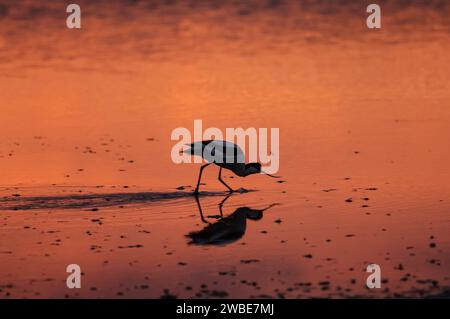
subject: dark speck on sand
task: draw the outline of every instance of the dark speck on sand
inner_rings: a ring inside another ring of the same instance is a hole
[[[256,259],[248,259],[246,260],[241,260],[240,262],[244,264],[256,263],[260,261]]]
[[[224,298],[228,296],[229,294],[225,291],[221,291],[213,290],[210,294],[211,297]]]
[[[175,295],[171,294],[169,290],[167,289],[165,289],[164,292],[163,296],[162,294],[160,298],[163,299],[176,299],[177,297]]]

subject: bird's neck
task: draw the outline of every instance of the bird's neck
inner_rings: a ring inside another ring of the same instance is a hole
[[[248,174],[245,168],[245,164],[240,164],[233,167],[232,171],[237,175],[241,177],[244,177],[248,175]]]

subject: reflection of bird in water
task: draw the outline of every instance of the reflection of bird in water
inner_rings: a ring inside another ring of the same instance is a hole
[[[242,238],[246,230],[246,219],[259,220],[263,218],[263,212],[268,209],[279,204],[273,204],[263,209],[254,209],[247,207],[242,207],[238,208],[230,215],[223,218],[222,207],[229,195],[219,204],[220,215],[219,220],[220,221],[210,224],[200,231],[192,232],[187,235],[191,240],[188,244],[205,245],[222,245],[234,242]],[[208,223],[204,218],[198,197],[196,197],[197,202],[202,221]]]
[[[262,171],[260,163],[255,162],[246,164],[244,161],[245,158],[242,149],[237,145],[228,141],[214,140],[207,140],[192,143],[187,145],[191,148],[184,150],[184,153],[191,154],[191,155],[200,156],[205,159],[208,163],[201,166],[197,185],[194,193],[198,194],[203,169],[213,163],[220,167],[218,178],[220,182],[228,188],[231,193],[234,190],[222,180],[221,176],[222,168],[230,170],[238,176],[243,177],[253,174],[262,173],[275,178],[279,176],[275,176]]]

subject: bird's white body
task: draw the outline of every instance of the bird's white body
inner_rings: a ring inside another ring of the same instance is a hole
[[[188,153],[195,155],[203,157],[207,162],[212,163],[226,163],[230,164],[235,163],[245,163],[245,157],[244,153],[240,147],[232,142],[219,140],[208,141],[207,145],[204,141],[195,142],[191,144],[186,144],[191,147],[183,152]]]
[[[200,141],[190,144],[186,144],[190,147],[182,152],[201,157],[209,162],[201,167],[196,189],[193,193],[198,194],[202,172],[204,168],[213,163],[220,167],[218,179],[223,184],[232,192],[234,190],[222,180],[221,175],[222,168],[230,170],[238,176],[243,177],[253,174],[262,173],[272,177],[277,177],[266,173],[261,170],[261,163],[245,163],[245,158],[244,153],[239,146],[231,142],[220,140],[209,140],[205,141]]]

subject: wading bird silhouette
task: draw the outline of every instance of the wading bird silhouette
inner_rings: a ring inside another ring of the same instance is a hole
[[[205,220],[198,196],[196,199],[201,218],[203,222],[209,225],[199,231],[189,233],[185,236],[192,240],[188,244],[201,245],[223,245],[232,243],[238,240],[244,236],[246,230],[247,220],[248,219],[256,221],[263,218],[263,213],[270,208],[280,204],[276,203],[272,204],[263,209],[255,209],[247,207],[239,207],[231,214],[229,216],[223,217],[222,207],[231,194],[228,194],[219,205],[220,216],[206,216],[210,218],[218,218],[219,220],[214,223],[210,223]]]
[[[217,140],[207,140],[205,141],[200,141],[189,144],[185,144],[190,147],[182,152],[196,156],[200,156],[208,162],[208,163],[201,166],[197,184],[194,194],[197,195],[199,192],[199,188],[201,180],[203,169],[212,164],[214,164],[220,167],[218,178],[221,183],[227,187],[230,192],[234,191],[231,187],[224,182],[221,176],[222,168],[230,170],[236,175],[241,177],[245,177],[252,174],[262,173],[274,178],[280,178],[279,176],[275,176],[262,171],[260,163],[255,162],[246,164],[244,160],[245,158],[243,151],[238,145],[227,141]]]

